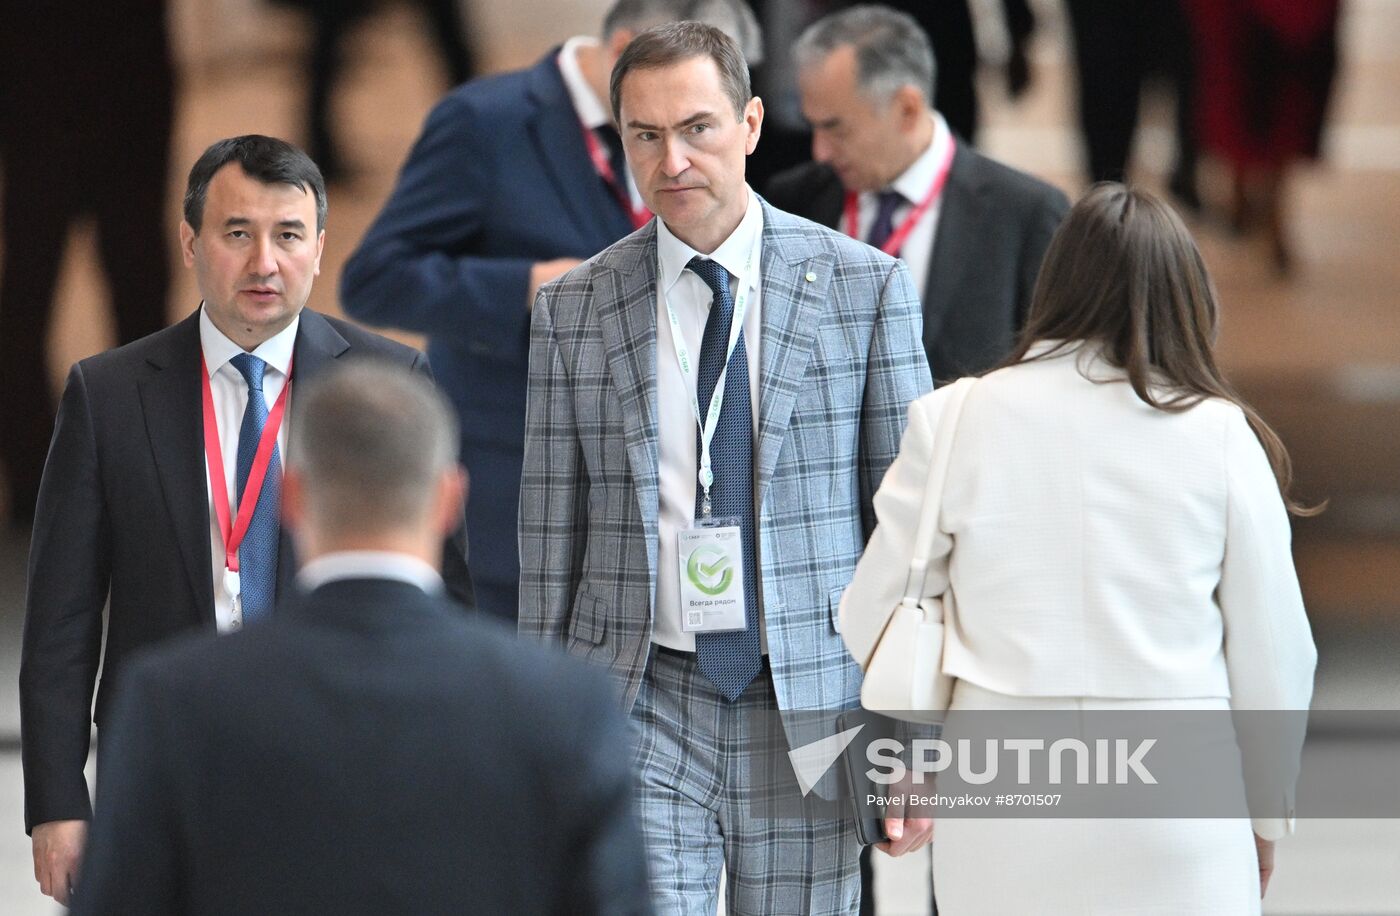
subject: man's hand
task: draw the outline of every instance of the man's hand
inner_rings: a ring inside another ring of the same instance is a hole
[[[1267,890],[1267,886],[1274,870],[1274,864],[1275,842],[1271,840],[1265,840],[1255,833],[1254,837],[1257,853],[1261,891],[1261,900]]]
[[[63,820],[43,823],[35,826],[31,833],[35,876],[43,893],[65,906],[70,906],[70,888],[76,885],[89,823],[84,820]]]
[[[892,857],[898,857],[921,848],[931,841],[933,832],[933,819],[928,817],[906,817],[906,805],[887,805],[885,816],[883,820],[885,832],[890,839],[875,846]],[[914,787],[907,774],[894,796],[902,800],[907,798]]]
[[[578,259],[568,258],[560,258],[552,260],[537,262],[531,268],[527,308],[532,309],[537,293],[542,285],[560,276],[582,262]]]

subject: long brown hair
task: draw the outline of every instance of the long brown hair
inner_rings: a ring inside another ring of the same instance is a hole
[[[1291,497],[1292,465],[1280,438],[1222,376],[1213,353],[1219,314],[1214,289],[1199,251],[1188,229],[1169,205],[1147,191],[1107,181],[1093,186],[1072,208],[1050,243],[1034,290],[1027,323],[1016,349],[1003,365],[1051,356],[1087,340],[1101,346],[1104,360],[1123,371],[1138,396],[1153,408],[1181,413],[1207,398],[1220,398],[1239,406],[1266,453],[1288,510],[1295,515],[1316,515],[1325,506],[1305,507]],[[1026,354],[1038,341],[1060,341],[1055,347],[1031,358]]]

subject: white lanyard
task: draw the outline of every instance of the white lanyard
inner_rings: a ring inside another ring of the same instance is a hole
[[[735,301],[724,365],[713,392],[706,417],[702,422],[698,398],[698,386],[691,358],[683,337],[677,313],[663,290],[662,295],[670,322],[673,345],[678,363],[689,390],[693,415],[701,433],[701,451],[699,465],[698,480],[703,490],[702,512],[705,518],[710,518],[710,491],[714,478],[711,468],[710,444],[715,433],[722,408],[725,384],[729,362],[743,328],[743,323],[750,297],[750,279],[761,238],[761,232],[756,232],[745,263],[743,275],[737,278],[738,295]]]

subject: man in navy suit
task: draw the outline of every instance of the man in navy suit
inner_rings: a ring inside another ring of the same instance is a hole
[[[346,312],[363,321],[427,334],[434,372],[462,419],[462,459],[474,482],[476,495],[467,508],[468,533],[473,545],[472,578],[479,607],[510,621],[515,620],[519,569],[516,529],[523,441],[530,308],[539,287],[647,222],[650,217],[626,169],[608,97],[608,79],[615,61],[636,32],[671,20],[703,20],[731,34],[747,52],[759,47],[757,24],[742,0],[616,0],[603,22],[601,41],[576,36],[526,70],[469,82],[450,93],[430,115],[387,204],[346,266],[340,287]]]
[[[301,408],[288,391],[333,366],[367,357],[392,364],[404,373],[429,373],[424,354],[304,307],[319,269],[327,203],[320,169],[301,151],[276,138],[251,135],[216,142],[198,159],[189,176],[180,235],[183,259],[196,274],[204,302],[181,323],[77,363],[69,373],[41,483],[29,560],[28,590],[19,685],[26,822],[41,890],[64,904],[79,867],[91,807],[84,773],[93,723],[104,729],[115,685],[136,650],[186,631],[230,633],[266,614],[291,591],[295,564],[291,540],[279,527],[281,458],[288,450],[279,404],[293,420]],[[442,557],[449,591],[462,603],[471,603],[464,544],[457,536]]]
[[[333,368],[301,391],[282,503],[304,564],[296,576],[301,592],[266,624],[221,638],[193,636],[173,641],[132,661],[119,689],[100,770],[96,821],[74,913],[323,913],[344,916],[398,913],[649,913],[645,859],[635,811],[629,728],[604,677],[571,660],[519,642],[507,628],[457,614],[437,569],[442,535],[458,523],[465,488],[451,408],[425,379],[367,361]]]

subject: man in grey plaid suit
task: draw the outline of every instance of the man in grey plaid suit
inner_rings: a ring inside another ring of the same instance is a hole
[[[854,825],[845,819],[763,820],[749,811],[744,718],[764,711],[849,708],[857,703],[861,675],[838,635],[838,603],[874,523],[871,499],[897,450],[908,403],[930,388],[917,296],[905,266],[865,245],[766,205],[744,183],[745,158],[758,143],[763,113],[738,50],[720,31],[690,21],[639,34],[617,62],[610,85],[629,165],[656,220],[540,290],[533,311],[520,523],[521,631],[606,666],[618,681],[638,731],[640,802],[655,904],[664,913],[714,913],[721,868],[725,869],[730,914],[851,913],[859,906]],[[930,824],[889,822],[897,855],[927,842]]]

